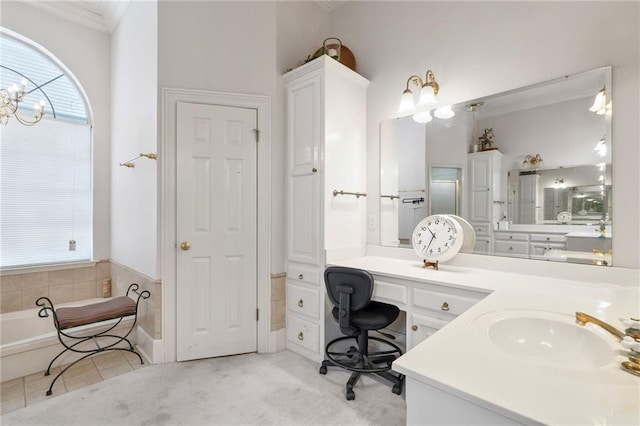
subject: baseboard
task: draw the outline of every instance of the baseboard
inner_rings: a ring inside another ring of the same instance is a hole
[[[137,326],[136,330],[137,348],[148,363],[155,364],[163,363],[164,361],[163,341],[160,339],[153,339],[141,326]]]
[[[278,330],[270,332],[269,339],[269,344],[268,353],[273,353],[283,351],[286,347],[286,327]]]

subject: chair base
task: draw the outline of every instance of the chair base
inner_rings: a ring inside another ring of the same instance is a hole
[[[327,367],[338,367],[348,371],[353,371],[346,385],[346,400],[355,400],[355,394],[353,389],[363,374],[373,374],[384,379],[392,384],[392,392],[398,395],[402,394],[404,375],[396,375],[389,372],[391,368],[391,363],[397,358],[402,355],[401,349],[396,345],[386,340],[375,337],[368,337],[368,340],[375,340],[386,345],[391,349],[369,352],[368,349],[364,355],[355,346],[351,346],[346,352],[335,352],[330,349],[337,343],[347,340],[354,339],[359,346],[357,337],[341,337],[331,341],[327,344],[325,352],[328,358],[322,362],[319,372],[321,374],[327,374]]]

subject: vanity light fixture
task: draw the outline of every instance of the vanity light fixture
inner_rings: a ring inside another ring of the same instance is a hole
[[[434,114],[437,118],[442,119],[447,119],[452,118],[455,114],[451,106],[449,105],[447,106],[441,107],[435,110]]]
[[[407,79],[406,88],[403,92],[398,110],[398,116],[412,115],[415,122],[422,123],[426,123],[432,120],[430,109],[434,107],[437,103],[436,97],[439,92],[439,85],[435,79],[435,75],[431,70],[427,70],[424,81],[419,75],[412,75]],[[434,111],[434,115],[438,118],[445,119],[453,117],[455,114],[450,106],[445,106]],[[420,92],[418,101],[416,105],[413,92],[409,89],[410,83],[420,88]]]
[[[554,188],[559,188],[563,189],[567,187],[566,182],[565,184],[564,178],[556,178],[554,182]]]
[[[599,115],[603,115],[612,109],[612,104],[610,101],[607,105],[606,95],[606,91],[604,87],[603,89],[598,92],[594,100],[593,105],[589,109],[589,111],[594,112]]]
[[[30,93],[26,91],[27,85],[27,79],[23,79],[20,86],[16,84],[11,85],[6,89],[0,89],[0,125],[7,125],[11,116],[12,116],[20,123],[26,126],[32,126],[39,122],[44,117],[44,108],[45,102],[43,99],[33,105],[34,113],[33,119],[27,119],[19,112],[20,103],[23,102],[24,96]]]
[[[540,166],[543,161],[542,156],[541,158],[540,154],[535,154],[535,156],[533,155],[526,155],[526,156],[523,162],[523,166],[538,167]]]
[[[596,151],[600,157],[605,157],[607,152],[607,148],[605,139],[603,136],[603,138],[599,140],[594,148],[594,151]]]

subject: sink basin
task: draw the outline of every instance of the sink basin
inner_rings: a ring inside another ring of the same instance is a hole
[[[579,369],[596,368],[607,364],[613,361],[615,353],[614,346],[609,340],[615,340],[604,333],[580,326],[576,324],[574,315],[542,311],[527,311],[516,310],[493,312],[482,315],[474,320],[474,327],[486,336],[490,342],[502,351],[523,361],[554,366],[567,369]]]

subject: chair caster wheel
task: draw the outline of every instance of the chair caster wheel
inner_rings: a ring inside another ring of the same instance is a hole
[[[326,375],[327,373],[327,367],[325,366],[321,366],[319,369],[319,373],[323,375]]]
[[[353,391],[347,390],[346,395],[346,399],[349,400],[354,400],[355,398],[355,393]]]
[[[392,392],[397,395],[401,395],[402,393],[402,385],[394,385],[392,388]]]

